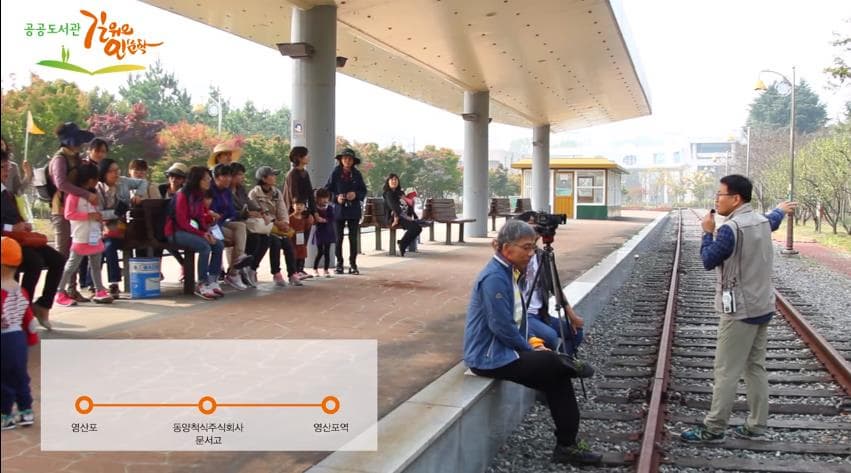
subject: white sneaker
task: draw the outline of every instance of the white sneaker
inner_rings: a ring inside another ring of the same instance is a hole
[[[221,288],[217,280],[212,282],[208,283],[207,286],[216,296],[217,297],[222,297],[224,296],[224,292]]]
[[[234,288],[241,291],[247,289],[247,287],[242,281],[241,275],[239,271],[236,271],[232,274],[228,273],[225,277],[225,282]]]
[[[215,300],[218,296],[209,288],[208,284],[204,283],[197,283],[195,289],[194,294],[201,298],[205,300]]]
[[[295,274],[289,277],[289,285],[292,286],[302,286],[304,285]]]

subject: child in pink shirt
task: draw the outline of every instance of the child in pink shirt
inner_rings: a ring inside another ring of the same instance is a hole
[[[65,218],[70,221],[72,241],[69,257],[66,263],[56,296],[56,303],[63,306],[69,306],[76,305],[76,301],[67,294],[68,285],[72,283],[83,258],[88,255],[91,277],[96,291],[93,301],[97,303],[111,303],[113,298],[103,285],[100,271],[102,254],[104,250],[104,244],[102,240],[102,217],[100,213],[90,202],[75,195],[68,194],[65,201],[64,214]],[[98,167],[91,163],[85,163],[78,167],[75,184],[82,188],[94,191],[98,181]]]

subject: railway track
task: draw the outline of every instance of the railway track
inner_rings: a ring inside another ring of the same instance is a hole
[[[679,211],[672,216],[677,235],[662,243],[663,251],[651,256],[658,271],[644,277],[636,291],[631,315],[612,335],[618,340],[594,382],[594,407],[583,413],[583,430],[590,432],[599,448],[606,451],[603,469],[637,470],[641,472],[675,471],[851,472],[851,372],[848,357],[851,350],[847,336],[834,333],[827,337],[821,336],[816,326],[806,321],[811,306],[794,307],[801,299],[783,287],[778,295],[778,313],[769,326],[766,365],[769,375],[769,432],[763,440],[737,439],[728,432],[723,443],[697,444],[680,441],[680,431],[701,423],[711,403],[717,320],[713,307],[714,273],[703,269],[699,254],[702,232],[698,218],[692,212]],[[747,410],[744,382],[739,385],[730,428],[743,423]]]

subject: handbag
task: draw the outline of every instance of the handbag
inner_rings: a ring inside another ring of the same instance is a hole
[[[245,220],[247,232],[252,233],[266,235],[270,234],[273,228],[274,224],[271,222],[267,222],[264,218],[258,217],[251,217]]]
[[[13,231],[9,232],[3,232],[3,235],[11,238],[18,242],[22,247],[39,248],[47,246],[48,242],[46,235],[37,232],[27,231]]]

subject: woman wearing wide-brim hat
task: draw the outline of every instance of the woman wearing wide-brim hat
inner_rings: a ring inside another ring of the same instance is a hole
[[[239,161],[241,154],[241,149],[229,143],[220,143],[215,146],[209,158],[208,159],[207,166],[210,170],[217,164],[229,164],[232,162]]]
[[[349,237],[350,263],[349,274],[359,274],[357,263],[359,224],[362,214],[362,203],[367,194],[367,188],[362,175],[356,167],[361,161],[352,149],[346,148],[334,158],[339,162],[332,172],[325,187],[331,194],[332,201],[335,205],[335,223],[337,234],[337,241],[335,250],[337,263],[335,273],[343,274],[343,261],[342,246],[344,228],[348,227]]]

